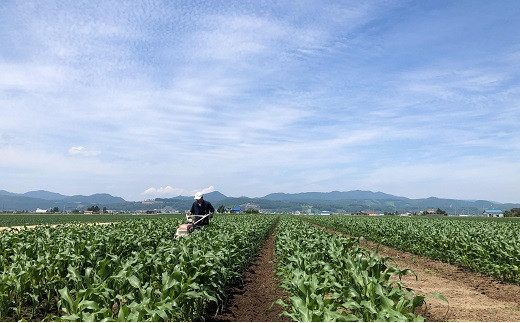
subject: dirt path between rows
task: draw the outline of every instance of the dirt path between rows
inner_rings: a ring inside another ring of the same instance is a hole
[[[228,291],[229,295],[229,299],[224,312],[210,318],[211,321],[244,322],[274,322],[291,321],[287,318],[278,316],[283,310],[279,305],[271,305],[278,299],[284,297],[284,292],[278,288],[278,279],[275,275],[275,253],[274,234],[271,234],[259,252],[258,255],[244,275],[242,285],[233,287]]]
[[[380,257],[391,257],[396,263],[389,262],[402,270],[407,269],[413,270],[417,276],[409,275],[403,277],[402,281],[420,295],[429,295],[439,293],[447,299],[448,303],[440,299],[428,298],[420,313],[427,321],[448,322],[520,322],[520,286],[502,283],[490,277],[486,276],[445,263],[416,255],[386,246],[370,241],[362,239],[360,242],[363,247],[373,251],[377,248]],[[335,234],[347,235],[337,231],[314,224],[314,226]]]
[[[417,276],[409,275],[403,277],[402,281],[420,295],[442,294],[449,302],[433,298],[428,298],[420,312],[426,321],[443,322],[520,322],[520,286],[504,283],[492,278],[449,264],[423,257],[382,245],[367,240],[361,239],[361,246],[373,251],[378,247],[378,254],[382,257],[390,257],[396,262],[389,265],[394,265],[400,269],[412,269]],[[336,234],[348,235],[317,225],[313,225],[329,232]]]
[[[385,246],[379,246],[379,256],[392,257],[397,263],[397,267],[401,269],[409,268],[415,272],[418,279],[411,275],[403,277],[403,282],[419,294],[424,295],[439,293],[445,297],[449,303],[436,299],[426,299],[426,307],[421,314],[429,321],[443,321],[453,322],[457,321],[470,322],[520,322],[520,286],[502,283],[492,278],[445,263],[398,250]],[[369,241],[362,241],[363,246],[375,250],[377,244]]]
[[[398,250],[385,246],[379,246],[379,255],[393,258],[396,262],[396,266],[401,269],[411,268],[417,275],[417,281],[414,275],[403,276],[403,282],[419,294],[424,295],[440,293],[450,302],[428,298],[420,313],[427,321],[450,322],[520,322],[520,286],[502,283],[492,278],[485,276],[445,263]],[[244,285],[232,287],[229,292],[230,296],[225,312],[210,318],[211,321],[252,322],[269,322],[290,321],[287,317],[279,316],[283,309],[276,305],[271,307],[272,303],[278,299],[284,297],[284,292],[277,287],[278,279],[275,275],[274,237],[273,233],[267,240],[249,269],[244,275]],[[363,247],[373,250],[378,246],[375,242],[361,240]],[[342,234],[331,230],[327,230],[338,234]]]
[[[420,313],[427,321],[446,322],[520,322],[520,286],[503,283],[492,278],[449,264],[416,255],[386,246],[380,245],[377,253],[382,257],[391,257],[395,262],[395,266],[402,270],[407,269],[413,270],[417,276],[411,275],[404,276],[402,281],[420,295],[428,295],[438,293],[442,294],[449,302],[433,298],[428,298]],[[378,247],[377,243],[362,239],[360,244],[364,247],[373,251]],[[316,226],[336,234],[344,234],[339,232],[316,225]]]

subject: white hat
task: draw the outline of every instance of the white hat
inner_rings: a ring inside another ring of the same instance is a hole
[[[195,200],[201,199],[203,197],[202,192],[197,192],[194,197]]]

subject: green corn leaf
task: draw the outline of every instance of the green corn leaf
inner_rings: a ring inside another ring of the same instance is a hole
[[[70,265],[67,268],[69,275],[73,281],[79,281],[81,279],[81,275],[79,273],[76,268],[75,268]]]
[[[202,293],[205,299],[206,299],[213,302],[218,303],[218,299],[216,297],[212,296],[208,293],[205,291],[202,292]]]
[[[184,295],[188,298],[194,299],[195,298],[200,298],[202,295],[203,294],[199,292],[189,291],[187,292],[185,292]]]
[[[371,314],[377,314],[377,310],[374,308],[374,304],[372,302],[363,300],[363,301],[360,302],[360,305],[364,308],[368,310]]]
[[[73,314],[71,315],[61,316],[60,319],[64,321],[74,322],[79,321],[80,321],[80,316],[76,315],[77,314]]]
[[[128,281],[132,287],[139,289],[141,288],[141,284],[139,279],[135,276],[133,275],[128,278]]]
[[[67,287],[58,290],[59,293],[61,297],[60,302],[62,306],[62,310],[66,313],[72,315],[72,314],[76,314],[78,311],[77,305],[70,295]]]
[[[446,302],[446,303],[450,303],[449,302],[442,294],[438,293],[431,293],[433,294],[429,294],[424,297],[427,298],[434,298],[439,299]]]
[[[79,303],[79,308],[84,309],[94,310],[98,310],[99,308],[98,303],[94,301],[84,300]]]

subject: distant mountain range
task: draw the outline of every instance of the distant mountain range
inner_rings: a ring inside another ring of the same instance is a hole
[[[240,206],[244,209],[251,208],[274,212],[317,212],[325,210],[335,213],[345,212],[352,213],[363,211],[384,212],[419,212],[423,210],[440,208],[451,214],[481,214],[483,209],[494,208],[506,210],[520,207],[520,203],[500,203],[484,200],[470,201],[466,200],[444,199],[433,197],[421,199],[411,199],[380,192],[353,190],[354,191],[309,192],[289,194],[285,193],[272,193],[262,197],[229,197],[217,191],[204,194],[204,198],[209,201],[217,208],[221,205],[227,206]],[[153,209],[176,210],[183,211],[190,208],[193,201],[193,196],[178,196],[170,198],[159,198],[149,201],[127,201],[120,197],[113,196],[109,194],[95,194],[88,196],[79,195],[69,196],[43,190],[33,191],[21,194],[0,190],[0,211],[13,210],[22,210],[33,211],[38,208],[45,209],[57,207],[61,210],[85,209],[90,206],[95,205],[109,209],[129,211]]]
[[[26,210],[33,211],[38,208],[45,209],[57,207],[61,210],[64,209],[73,209],[86,207],[94,205],[111,205],[126,204],[127,202],[123,198],[114,196],[107,194],[95,194],[88,196],[80,195],[68,196],[43,190],[33,191],[21,194],[13,193],[4,190],[0,190],[0,210]]]
[[[323,201],[340,200],[370,199],[378,200],[391,199],[389,200],[402,199],[407,199],[404,197],[400,197],[380,192],[365,191],[357,190],[342,192],[338,191],[334,191],[326,193],[322,192],[310,192],[289,194],[287,193],[272,193],[265,196],[264,199],[273,200],[307,201],[312,200],[318,201],[319,200]]]
[[[223,200],[228,198],[227,196],[223,194],[218,191],[214,191],[212,192],[203,194],[204,199],[208,200],[209,201],[218,201]],[[194,197],[195,196],[191,195],[189,196],[177,196],[172,198],[172,199],[183,200],[188,200],[193,201]]]

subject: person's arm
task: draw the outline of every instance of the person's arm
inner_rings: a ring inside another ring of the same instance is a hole
[[[191,215],[195,214],[195,203],[193,203],[189,212],[190,216]]]
[[[208,208],[207,206],[208,213],[212,214],[216,211],[215,210],[211,203],[209,201],[208,204]]]

